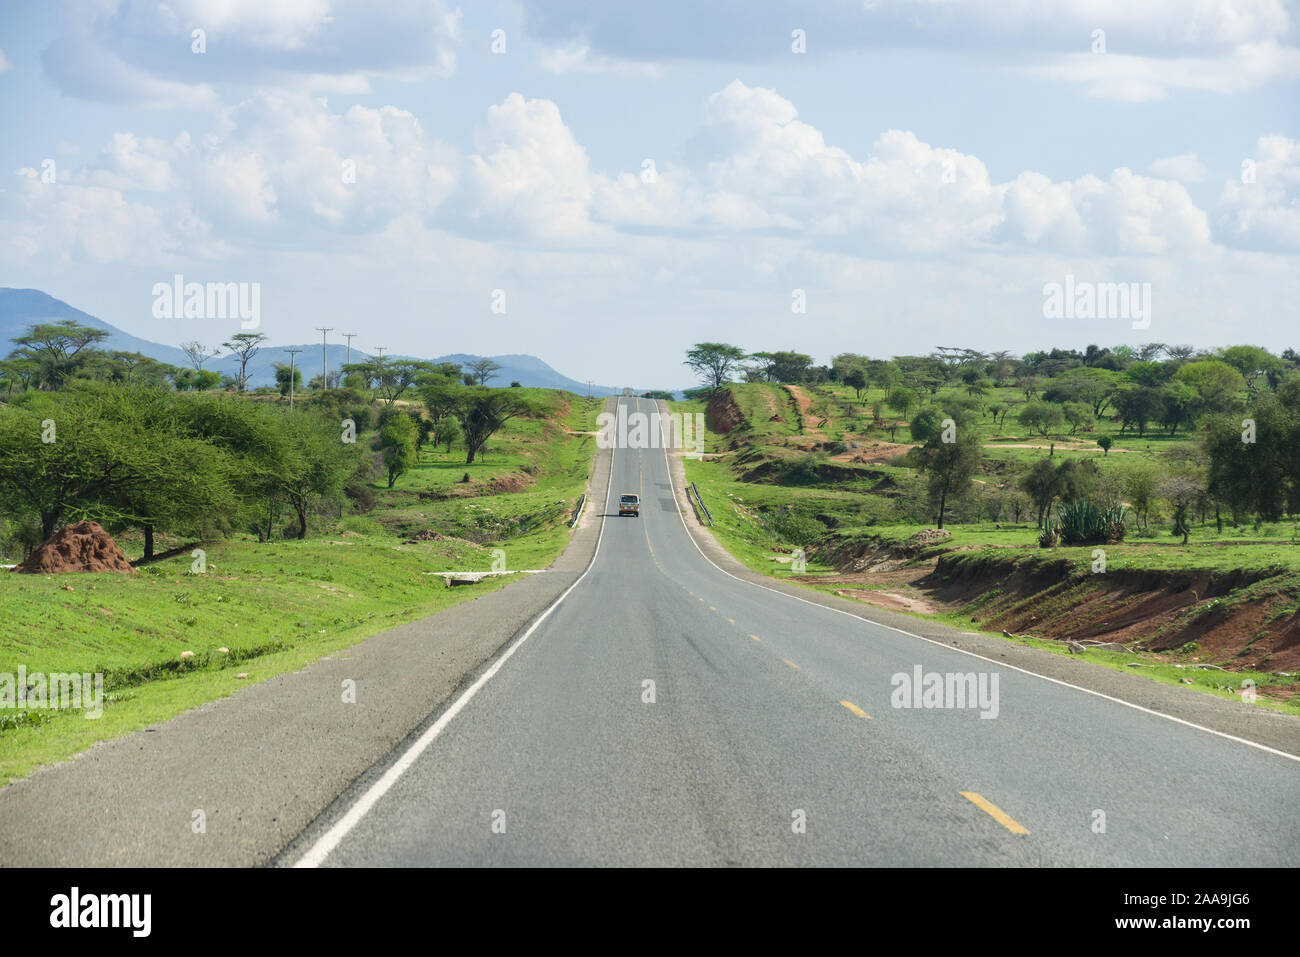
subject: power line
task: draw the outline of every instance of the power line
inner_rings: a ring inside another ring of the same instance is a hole
[[[302,349],[287,348],[284,351],[288,352],[291,356],[290,394],[290,410],[293,411],[294,401],[294,383],[296,375],[295,358],[296,354],[302,352]]]
[[[326,341],[326,335],[328,331],[332,331],[332,327],[316,327],[318,331],[322,331],[322,391],[328,388],[327,383]]]
[[[359,334],[342,334],[348,341],[347,364],[352,364],[351,354],[352,350],[351,343],[352,338],[356,337]]]

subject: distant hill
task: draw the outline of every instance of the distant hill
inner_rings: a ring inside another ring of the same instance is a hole
[[[184,367],[189,364],[183,352],[174,345],[163,345],[125,333],[108,323],[38,290],[0,287],[0,357],[9,351],[9,340],[24,333],[34,324],[69,319],[84,325],[108,331],[111,335],[100,344],[100,348],[141,353],[162,362]],[[564,376],[536,356],[511,354],[488,357],[502,366],[490,384],[499,386],[518,381],[522,386],[564,389],[579,394],[587,394],[588,384]],[[301,344],[264,345],[250,364],[250,387],[274,384],[274,364],[290,360],[286,348],[303,349],[296,359],[306,381],[320,372],[322,356],[321,342]],[[337,369],[347,361],[348,350],[345,344],[330,343],[324,354],[330,369]],[[231,376],[237,372],[238,362],[229,356],[207,361],[205,367]],[[431,358],[433,362],[455,362],[461,365],[484,357],[468,354],[454,354]],[[618,387],[592,385],[591,394],[601,396],[620,394]],[[353,361],[359,361],[367,355],[355,348],[352,353]]]

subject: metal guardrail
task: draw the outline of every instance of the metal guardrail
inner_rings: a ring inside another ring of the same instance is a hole
[[[693,492],[700,509],[703,513],[709,526],[713,526],[714,522],[710,512],[703,502],[695,482],[691,482],[690,487]]]
[[[570,528],[576,527],[581,515],[587,499],[585,492],[580,497],[579,501],[573,516],[569,524]]]

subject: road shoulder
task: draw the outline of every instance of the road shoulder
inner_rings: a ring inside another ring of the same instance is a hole
[[[63,763],[43,769],[0,790],[0,866],[256,866],[270,861],[350,788],[416,734],[584,572],[596,550],[600,521],[581,521],[565,550],[544,573],[523,576],[503,589],[371,637],[295,672],[275,677],[141,731],[98,745]],[[611,450],[597,450],[587,495],[603,504],[612,458]]]

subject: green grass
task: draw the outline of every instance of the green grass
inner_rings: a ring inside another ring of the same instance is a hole
[[[368,636],[503,587],[515,576],[492,577],[473,585],[448,589],[434,571],[492,569],[495,548],[504,550],[507,569],[545,568],[572,537],[566,520],[586,484],[596,447],[593,432],[598,405],[569,395],[565,409],[555,403],[553,390],[535,390],[553,403],[551,419],[515,420],[489,444],[485,459],[466,467],[463,451],[429,453],[389,491],[385,481],[375,483],[376,507],[366,514],[318,520],[308,540],[260,542],[247,537],[203,543],[207,571],[194,574],[190,552],[142,567],[137,574],[0,575],[0,598],[6,613],[0,633],[0,672],[102,672],[106,700],[102,718],[87,720],[81,713],[35,710],[0,714],[0,781],[16,778],[103,741],[139,729],[347,647]],[[417,493],[453,488],[468,470],[472,497],[420,501]],[[502,476],[527,474],[530,484],[521,492],[488,494],[488,483]],[[404,543],[412,532],[427,527],[453,539]],[[118,541],[129,556],[140,553],[139,537],[125,534]],[[159,539],[159,551],[181,543]]]

